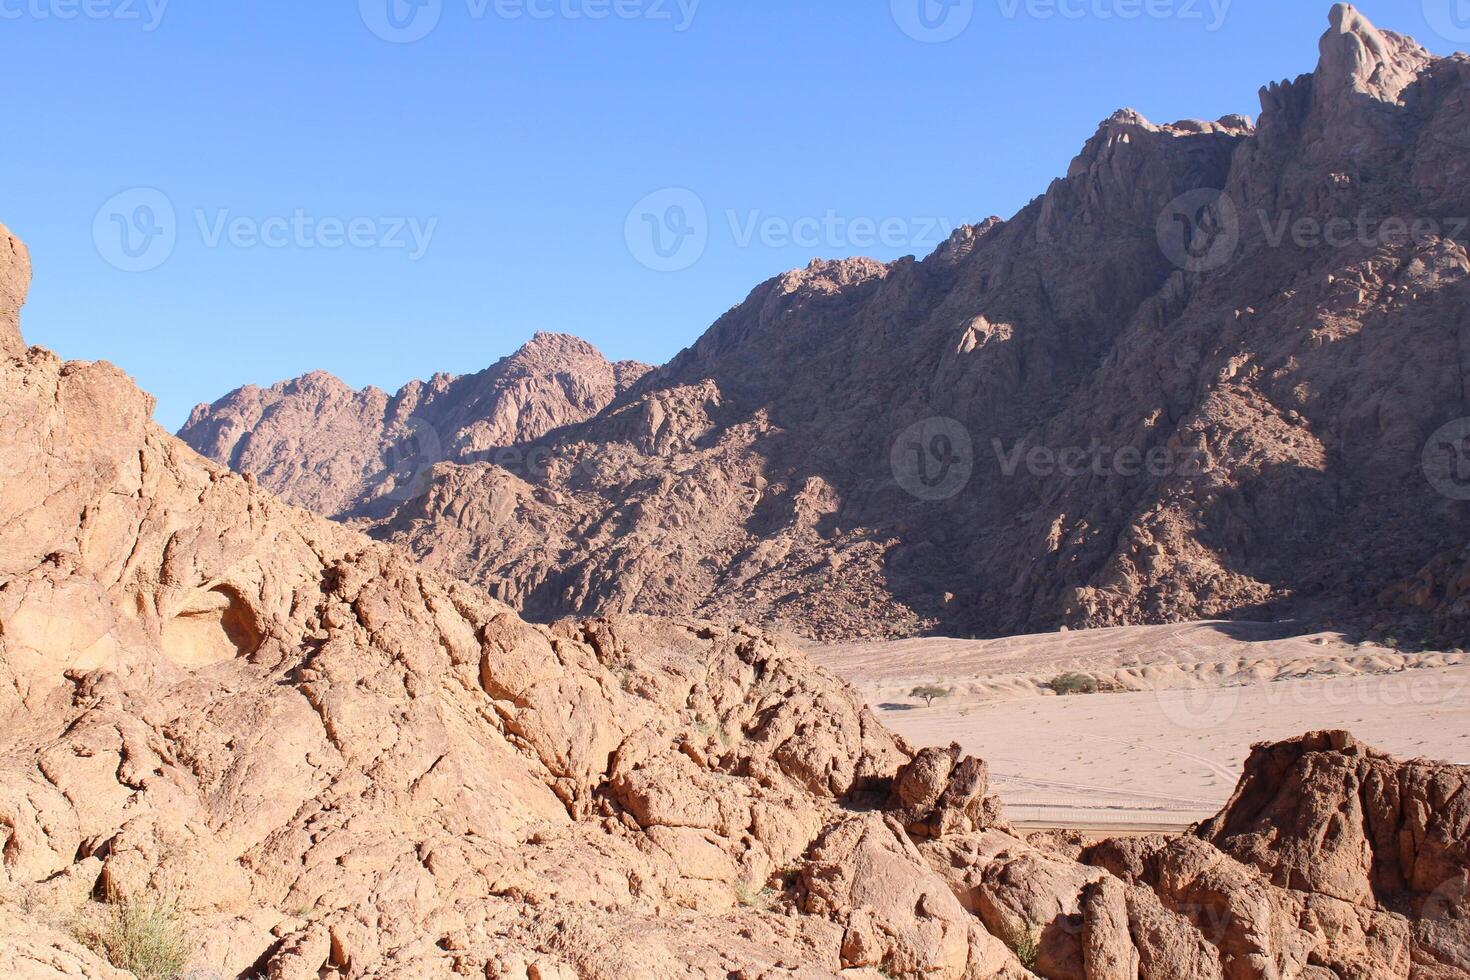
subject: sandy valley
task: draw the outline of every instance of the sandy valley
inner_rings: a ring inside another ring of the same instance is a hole
[[[854,684],[889,726],[916,744],[960,743],[965,752],[987,759],[1011,819],[1023,826],[1176,828],[1210,816],[1227,800],[1252,744],[1306,730],[1345,728],[1403,758],[1429,757],[1470,764],[1470,657],[1461,651],[1409,653],[1372,643],[1356,644],[1336,633],[1296,636],[1279,624],[1197,623],[1046,634],[993,640],[922,639],[813,647],[814,658]],[[1046,684],[1069,672],[1097,681],[1104,693],[1059,697]],[[909,693],[920,685],[935,685],[952,692],[929,706]]]

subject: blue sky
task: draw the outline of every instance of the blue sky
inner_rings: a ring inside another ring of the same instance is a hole
[[[0,46],[11,82],[0,218],[30,244],[37,274],[23,323],[28,339],[69,357],[113,360],[159,398],[158,420],[175,429],[193,406],[245,383],[265,384],[321,367],[353,383],[394,389],[411,378],[481,369],[541,329],[578,333],[614,357],[665,361],[762,280],[817,256],[926,254],[957,223],[1013,213],[1061,173],[1100,120],[1126,105],[1157,121],[1257,112],[1260,84],[1311,70],[1329,6],[1325,0],[947,0],[718,0],[411,0],[121,0],[0,0]],[[1381,26],[1413,34],[1441,54],[1470,45],[1470,2],[1371,0],[1358,6]]]

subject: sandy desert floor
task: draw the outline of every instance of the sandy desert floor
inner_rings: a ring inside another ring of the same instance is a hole
[[[993,785],[1004,798],[1010,819],[1021,826],[1120,830],[1178,828],[1214,813],[1228,799],[1251,744],[1328,728],[1348,729],[1370,744],[1404,758],[1422,757],[1470,764],[1470,657],[1463,652],[1405,653],[1374,644],[1355,644],[1336,633],[1296,636],[1280,624],[1198,623],[1052,634],[984,641],[928,639],[811,648],[814,659],[857,685],[887,725],[916,744],[958,743],[991,764]],[[1045,684],[1068,671],[1088,675],[1111,693],[1058,697]],[[918,685],[938,685],[952,692],[929,707],[908,693]]]

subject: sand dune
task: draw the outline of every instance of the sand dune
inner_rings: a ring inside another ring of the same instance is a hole
[[[852,681],[889,726],[922,745],[952,741],[989,760],[1012,819],[1023,825],[1149,829],[1181,826],[1212,814],[1226,801],[1251,744],[1324,728],[1345,728],[1397,755],[1470,763],[1470,659],[1463,651],[1409,653],[1374,644],[1354,644],[1338,634],[1297,635],[1281,624],[1200,623],[1036,635],[986,641],[927,639],[817,647],[810,651],[819,662]],[[1045,685],[1062,673],[1086,674],[1112,693],[1059,697]],[[916,686],[933,684],[953,692],[930,707],[908,694]]]

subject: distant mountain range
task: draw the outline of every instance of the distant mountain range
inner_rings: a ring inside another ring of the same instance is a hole
[[[823,639],[929,632],[971,635],[1220,617],[1299,617],[1408,635],[1463,636],[1470,613],[1470,480],[1465,456],[1470,289],[1470,58],[1442,58],[1340,6],[1314,73],[1261,90],[1261,116],[1159,126],[1128,110],[1107,119],[1062,177],[1013,218],[964,227],[927,259],[818,261],[763,284],[669,364],[655,370],[609,362],[577,340],[544,336],[483,375],[412,385],[393,398],[315,374],[265,391],[245,388],[195,412],[181,438],[294,501],[407,547],[431,566],[480,583],[533,618],[626,611],[763,621]]]

